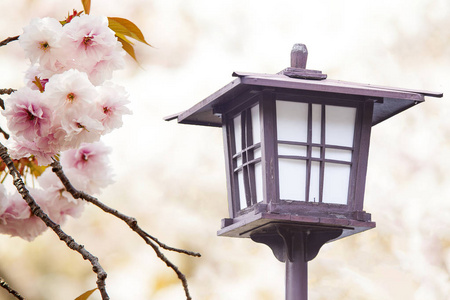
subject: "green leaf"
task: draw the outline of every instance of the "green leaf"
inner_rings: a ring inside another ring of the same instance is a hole
[[[151,46],[145,39],[141,31],[135,24],[128,20],[123,18],[113,17],[108,17],[109,23],[109,28],[112,30],[117,34],[122,34],[122,35],[130,37],[150,46]]]
[[[98,289],[96,288],[88,291],[87,291],[75,299],[76,300],[84,300],[88,299],[91,294]]]
[[[90,13],[91,1],[92,0],[81,0],[84,10],[85,14],[89,14]]]

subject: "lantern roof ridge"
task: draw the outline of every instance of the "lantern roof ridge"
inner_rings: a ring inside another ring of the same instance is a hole
[[[375,102],[372,125],[375,125],[419,103],[423,102],[425,96],[436,97],[442,97],[444,93],[436,92],[392,87],[380,86],[368,84],[357,83],[326,78],[314,78],[314,80],[304,78],[292,77],[282,74],[284,70],[277,74],[242,72],[236,71],[232,73],[232,77],[238,77],[228,84],[187,110],[164,118],[166,121],[177,119],[179,123],[221,127],[222,123],[221,116],[216,112],[215,108],[225,104],[246,92],[253,90],[258,91],[265,89],[271,89],[298,92],[302,91],[311,92],[359,96],[375,100]],[[320,75],[321,71],[307,70]]]

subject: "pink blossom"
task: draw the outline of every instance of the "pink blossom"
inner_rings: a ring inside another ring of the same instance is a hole
[[[80,217],[84,209],[85,201],[81,199],[74,199],[65,189],[59,178],[50,169],[46,169],[42,175],[38,179],[39,184],[47,194],[46,198],[49,217],[58,224],[62,224],[65,220],[67,215],[75,218]],[[79,184],[77,181],[78,178],[70,182],[78,189]],[[73,177],[70,170],[64,170],[67,176]]]
[[[97,97],[97,92],[95,88],[89,80],[86,74],[77,70],[71,69],[60,74],[57,74],[51,77],[46,85],[46,89],[45,94],[48,105],[54,109],[59,114],[63,114],[75,109],[89,109],[91,104],[94,103]]]
[[[37,136],[43,136],[47,135],[52,121],[52,112],[48,106],[44,104],[44,97],[39,91],[33,90],[27,87],[23,87],[17,91],[6,101],[5,110],[2,114],[6,117],[9,130],[14,134],[18,136],[21,136],[30,141],[32,141]]]
[[[100,120],[100,113],[96,110],[85,111],[77,110],[73,110],[69,113],[65,112],[61,121],[61,127],[66,133],[64,140],[65,142],[62,148],[63,150],[79,147],[83,143],[90,143],[95,142],[99,140],[104,129],[104,128]]]
[[[66,24],[63,28],[64,33],[61,42],[64,46],[64,51],[67,56],[72,58],[71,62],[67,64],[71,67],[78,69],[87,73],[91,73],[95,66],[101,61],[108,60],[114,51],[123,51],[120,47],[114,32],[108,26],[108,19],[103,16],[83,15],[78,17],[74,17],[70,23]]]
[[[35,18],[31,20],[30,24],[25,27],[23,33],[19,38],[19,42],[21,46],[25,51],[30,60],[33,64],[37,62],[49,69],[54,69],[58,56],[56,53],[60,47],[60,39],[62,32],[62,25],[56,19],[50,18],[43,18],[41,19]]]
[[[16,192],[11,196],[9,196],[7,200],[3,199],[3,202],[0,198],[0,204],[4,204],[6,201],[6,208],[0,216],[0,233],[8,234],[12,236],[18,236],[26,240],[31,241],[47,229],[46,225],[37,217],[32,214],[28,204],[22,199],[21,195]],[[32,194],[36,195],[36,199],[42,195],[31,188],[30,190]],[[40,207],[45,211],[46,207]]]
[[[111,51],[109,54],[105,54],[102,59],[92,66],[92,68],[87,70],[89,78],[94,85],[100,85],[106,80],[112,79],[113,70],[123,69],[125,65],[125,61],[124,58],[125,54],[120,43],[117,43],[115,49],[111,49]]]
[[[45,77],[41,71],[39,67],[39,65],[33,65],[26,71],[25,78],[25,85],[33,90],[39,90],[38,84],[37,86],[35,82],[36,81],[36,77],[38,77],[38,81],[39,79],[41,85],[44,89],[45,91],[45,86],[49,79]]]
[[[72,149],[61,153],[61,163],[65,171],[66,170],[70,170],[75,178],[85,178],[84,187],[79,187],[89,193],[98,193],[102,187],[103,188],[112,183],[112,172],[107,156],[112,150],[99,141],[97,143],[83,144],[78,149]]]
[[[35,156],[38,161],[39,165],[47,165],[51,163],[53,158],[58,152],[58,150],[52,142],[52,135],[49,135],[45,137],[37,137],[34,141],[30,141],[25,139],[14,136],[7,143],[8,152],[13,159],[19,159],[25,157]]]
[[[119,128],[123,125],[122,116],[125,114],[131,114],[131,110],[124,106],[129,103],[127,94],[124,88],[117,85],[110,83],[104,85],[97,88],[99,92],[100,96],[98,102],[99,109],[103,112],[103,117],[101,121],[105,129],[103,133],[109,133],[114,129]]]

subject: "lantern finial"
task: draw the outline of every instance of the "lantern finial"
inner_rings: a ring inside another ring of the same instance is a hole
[[[307,58],[308,56],[308,51],[306,45],[298,43],[293,46],[291,53],[291,67],[293,68],[297,68],[306,69]]]
[[[306,67],[308,52],[306,45],[299,43],[293,45],[291,53],[291,66],[278,73],[293,78],[315,80],[322,80],[327,78],[327,75],[322,73],[321,71],[313,70],[307,70]]]

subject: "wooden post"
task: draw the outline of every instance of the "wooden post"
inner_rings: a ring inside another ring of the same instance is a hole
[[[300,231],[292,235],[292,260],[287,259],[285,265],[286,263],[286,300],[308,300],[308,276],[306,254],[306,232]]]

